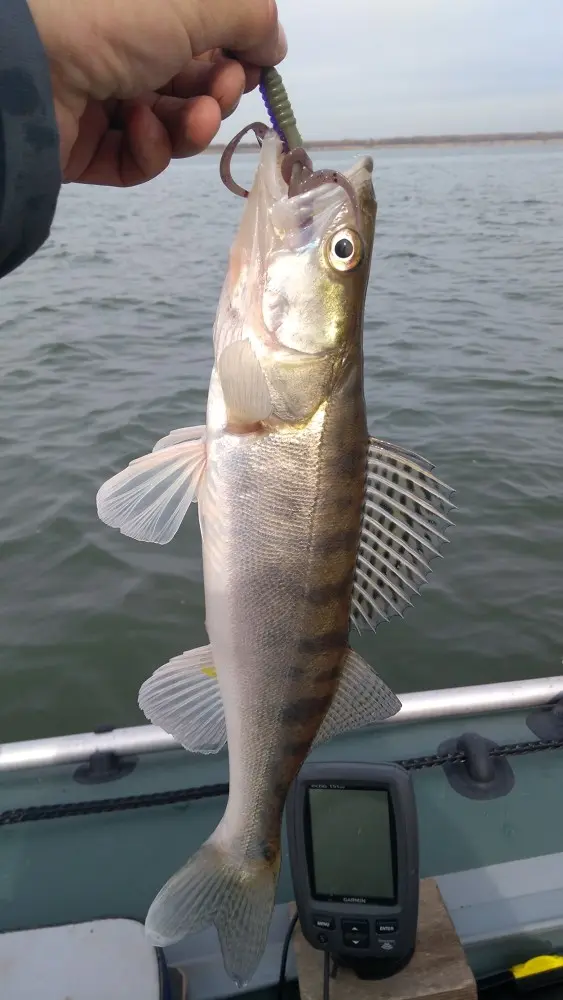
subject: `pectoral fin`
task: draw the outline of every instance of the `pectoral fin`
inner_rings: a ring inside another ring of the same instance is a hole
[[[142,685],[139,692],[138,703],[148,720],[170,734],[189,751],[204,753],[216,753],[223,747],[227,739],[223,705],[213,662],[211,645],[191,650],[173,658],[154,672]]]
[[[174,537],[190,505],[195,498],[206,465],[206,448],[203,434],[193,438],[181,438],[180,442],[167,446],[165,442],[181,432],[175,431],[156,444],[152,452],[131,462],[128,467],[105,482],[98,492],[96,500],[98,515],[103,522],[112,527],[116,527],[124,534],[137,540],[165,544]],[[191,429],[181,428],[183,434]]]
[[[268,386],[259,362],[248,339],[229,344],[221,353],[217,362],[217,369],[229,421],[236,424],[253,425],[268,418],[272,411],[272,402]]]
[[[443,533],[452,523],[445,514],[453,508],[449,498],[454,491],[433,475],[433,466],[422,457],[372,437],[369,447],[361,538],[357,559],[352,605],[351,620],[358,630],[375,627],[395,614],[402,615],[431,573],[430,563],[448,540]]]
[[[349,649],[337,690],[329,709],[319,729],[313,745],[324,742],[341,733],[371,725],[393,716],[401,709],[401,703],[394,693],[358,653]]]
[[[195,426],[178,428],[171,431],[164,437],[158,440],[153,447],[152,452],[159,451],[181,443],[197,440],[204,441],[206,430],[205,425],[197,425]]]

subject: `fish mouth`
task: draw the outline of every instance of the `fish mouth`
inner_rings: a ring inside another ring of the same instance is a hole
[[[284,193],[288,199],[299,198],[322,189],[323,195],[328,195],[331,188],[339,187],[348,196],[360,229],[362,210],[361,199],[367,184],[373,194],[371,179],[373,171],[373,158],[364,154],[345,171],[339,171],[329,168],[315,169],[307,151],[302,146],[287,152],[276,132],[264,136],[262,140],[262,149],[266,142],[276,146],[275,167],[277,171],[277,183],[278,193]]]
[[[363,154],[343,171],[327,168],[315,169],[311,159],[303,147],[287,152],[276,133],[267,134],[262,141],[261,166],[271,202],[270,217],[279,234],[284,232],[294,246],[304,245],[336,225],[352,225],[367,241],[371,241],[377,207],[372,180],[373,157]]]
[[[281,175],[287,185],[288,197],[296,196],[324,185],[339,184],[349,195],[351,200],[355,200],[356,192],[353,182],[363,173],[367,171],[371,174],[373,167],[373,161],[370,157],[364,156],[359,166],[355,164],[348,171],[343,173],[332,169],[323,169],[315,170],[309,156],[303,146],[281,154],[280,163]]]
[[[221,178],[230,191],[247,199],[250,193],[234,181],[231,172],[231,160],[240,141],[248,132],[253,131],[261,147],[259,170],[264,184],[274,203],[285,197],[291,199],[300,197],[321,188],[338,185],[346,192],[358,216],[360,211],[358,202],[366,182],[370,182],[373,171],[373,158],[365,154],[344,172],[323,168],[315,171],[310,157],[303,146],[288,151],[277,131],[258,122],[247,126],[232,139],[223,152],[220,165]]]
[[[278,133],[257,122],[243,131],[239,136],[251,129],[255,132],[260,144],[260,158],[251,192],[246,192],[226,176],[234,146],[232,142],[223,155],[221,175],[229,189],[245,196],[252,205],[248,210],[254,214],[254,224],[262,233],[265,241],[268,232],[272,241],[287,238],[294,249],[307,243],[337,216],[367,236],[371,229],[376,210],[375,196],[372,183],[373,158],[363,154],[343,172],[332,169],[315,169],[307,151],[301,147],[288,151]]]

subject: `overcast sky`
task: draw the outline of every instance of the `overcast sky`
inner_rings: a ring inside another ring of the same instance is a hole
[[[421,134],[550,130],[563,129],[563,0],[278,0],[280,15],[289,39],[289,54],[280,68],[302,133],[308,138],[375,137]],[[224,142],[245,124],[265,114],[258,95],[246,95],[235,113],[221,128],[220,137]]]

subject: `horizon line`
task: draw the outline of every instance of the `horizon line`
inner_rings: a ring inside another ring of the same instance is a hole
[[[563,130],[553,131],[481,133],[443,134],[425,134],[409,136],[399,136],[383,138],[356,138],[304,140],[303,146],[308,149],[353,148],[370,148],[388,146],[455,144],[463,144],[497,142],[540,141],[563,140]],[[206,151],[211,152],[223,152],[228,143],[217,142],[209,145]],[[256,149],[256,145],[251,143],[240,143],[236,150],[251,151]]]

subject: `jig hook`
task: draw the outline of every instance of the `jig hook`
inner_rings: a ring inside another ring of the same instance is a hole
[[[311,160],[303,146],[303,140],[297,127],[293,110],[280,74],[273,66],[262,69],[260,84],[260,92],[273,128],[281,139],[285,152],[281,165],[282,177],[287,184],[289,198],[309,192],[323,185],[333,183],[342,187],[352,203],[358,225],[360,224],[361,214],[356,194],[352,185],[344,175],[334,170],[322,169],[315,171]],[[220,175],[227,188],[234,194],[247,198],[249,193],[234,181],[231,171],[231,163],[233,155],[241,140],[249,131],[253,131],[260,145],[268,129],[263,123],[255,122],[242,129],[229,143],[223,152],[220,163]]]
[[[254,122],[242,129],[227,145],[222,154],[220,162],[220,175],[221,179],[227,188],[236,195],[244,198],[248,197],[249,192],[241,186],[233,179],[231,171],[231,163],[233,155],[241,140],[248,132],[253,131],[257,139],[260,146],[264,137],[268,130],[267,126],[259,122]]]

